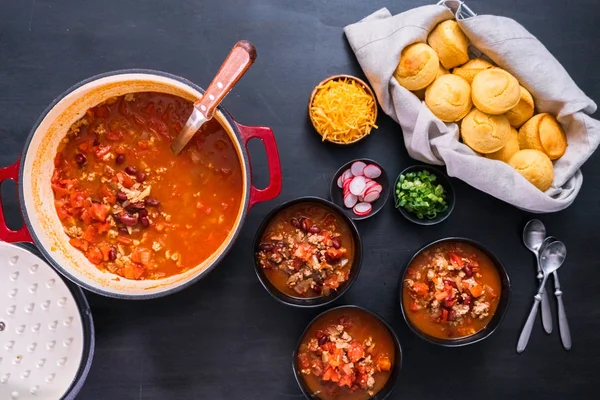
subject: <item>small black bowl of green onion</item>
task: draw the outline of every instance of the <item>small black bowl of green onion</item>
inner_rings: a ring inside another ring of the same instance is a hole
[[[454,207],[455,201],[455,196],[453,187],[447,176],[442,172],[434,167],[426,165],[414,165],[403,170],[396,180],[394,187],[394,192],[395,206],[405,218],[417,224],[424,225],[433,225],[444,221],[451,213]]]

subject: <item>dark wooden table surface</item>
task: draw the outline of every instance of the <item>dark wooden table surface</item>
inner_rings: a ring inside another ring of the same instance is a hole
[[[98,1],[4,0],[0,2],[0,166],[17,160],[30,129],[42,111],[59,94],[82,79],[111,70],[136,67],[157,69],[181,75],[206,87],[235,40],[251,39],[258,49],[257,63],[223,103],[239,122],[272,127],[278,140],[284,177],[283,193],[276,201],[254,207],[233,250],[219,267],[198,283],[180,293],[153,301],[129,302],[88,295],[96,325],[96,352],[91,371],[79,399],[301,399],[291,368],[291,352],[303,328],[320,310],[296,310],[276,303],[259,284],[252,266],[251,241],[262,218],[278,203],[305,195],[327,196],[330,177],[342,163],[357,157],[371,157],[381,162],[392,176],[413,162],[404,149],[400,128],[384,114],[378,119],[380,129],[361,143],[345,149],[322,144],[307,120],[306,105],[313,86],[326,76],[343,72],[363,76],[341,29],[385,5],[394,13],[429,3],[425,1],[259,0]],[[445,224],[422,228],[405,221],[390,203],[377,217],[358,223],[366,249],[361,276],[339,303],[358,304],[379,313],[396,329],[404,349],[404,370],[392,399],[532,399],[597,398],[600,364],[600,265],[598,257],[600,210],[600,158],[597,154],[583,166],[584,186],[574,204],[565,211],[541,217],[551,234],[565,241],[569,254],[560,275],[573,338],[573,350],[563,351],[557,331],[548,337],[537,322],[527,352],[516,355],[516,341],[531,304],[536,284],[532,255],[522,246],[520,232],[531,216],[455,180],[457,209]],[[405,263],[419,247],[433,240],[454,234],[477,239],[491,248],[505,264],[512,278],[513,298],[501,328],[486,341],[466,348],[450,349],[435,347],[414,336],[401,318],[396,285]],[[468,1],[475,12],[513,17],[544,42],[585,92],[600,102],[599,1],[588,0],[576,2],[516,0],[498,2]],[[255,143],[251,146],[255,180],[264,185],[267,171],[264,150]],[[10,184],[1,186],[11,226],[19,225],[19,209]]]

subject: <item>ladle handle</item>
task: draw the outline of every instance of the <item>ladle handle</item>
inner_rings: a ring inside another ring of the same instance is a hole
[[[223,99],[249,68],[255,60],[257,55],[255,47],[248,40],[241,40],[235,44],[231,51],[201,98],[193,104],[209,121],[212,118],[217,107]]]
[[[562,293],[560,284],[557,272],[556,271],[553,273],[555,285],[555,291],[554,293],[557,299],[558,307],[558,319],[561,341],[563,346],[566,350],[570,350],[572,344],[570,331],[562,297]]]
[[[534,297],[534,302],[528,317],[519,337],[516,349],[518,353],[522,353],[526,348],[534,325],[537,314],[538,309],[542,298],[543,290],[548,276],[544,276],[540,285],[538,292]]]

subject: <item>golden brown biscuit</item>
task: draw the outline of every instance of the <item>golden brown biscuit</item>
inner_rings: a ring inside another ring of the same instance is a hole
[[[534,102],[533,98],[529,92],[522,85],[520,88],[520,99],[515,107],[506,112],[506,116],[509,120],[512,127],[518,128],[522,125],[533,116],[534,110]]]
[[[515,128],[511,127],[510,132],[509,138],[505,145],[499,150],[495,152],[484,155],[488,158],[501,161],[508,163],[511,158],[514,154],[520,150],[519,146],[518,133]]]
[[[402,86],[409,90],[418,90],[427,87],[435,78],[439,69],[439,60],[437,55],[433,49],[426,44],[422,43],[416,43],[406,47],[401,54],[400,61],[394,73],[395,77]]]
[[[567,147],[567,139],[564,131],[554,116],[547,113],[542,113],[534,116],[526,122],[519,130],[519,144],[522,149],[535,149],[544,152],[551,160],[555,160],[563,156]]]
[[[554,178],[553,164],[546,154],[540,151],[531,149],[525,149],[519,151],[510,159],[509,164],[518,172],[541,191],[545,191],[550,188]]]
[[[464,64],[469,60],[468,51],[468,40],[456,21],[452,20],[447,20],[437,25],[428,37],[428,43],[436,52],[443,66],[448,69]]]
[[[471,97],[471,88],[467,81],[457,75],[445,74],[436,79],[426,90],[425,97],[425,103],[435,116],[445,122],[454,122],[463,118],[470,111],[472,106]]]
[[[487,154],[495,152],[499,150],[505,145],[509,138],[510,134],[510,125],[506,117],[502,115],[489,115],[482,112],[477,109],[472,109],[461,122],[461,135],[463,142],[477,152]]]
[[[465,64],[461,66],[454,68],[452,72],[454,74],[462,77],[466,80],[471,84],[475,75],[484,70],[488,69],[493,68],[492,64],[483,59],[478,58],[469,61]]]
[[[494,67],[480,72],[474,78],[472,84],[472,99],[475,106],[480,110],[488,114],[496,115],[503,114],[517,105],[520,98],[520,86],[517,80],[509,73],[499,68]]]
[[[421,100],[424,100],[425,98],[425,92],[426,88],[415,91],[414,90],[414,94]],[[447,74],[449,74],[449,71],[446,69],[440,64],[439,67],[439,69],[436,75],[436,79],[437,78],[442,75]]]

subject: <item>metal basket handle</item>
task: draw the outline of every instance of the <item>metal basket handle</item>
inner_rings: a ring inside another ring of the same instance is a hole
[[[436,4],[444,6],[450,10],[455,16],[457,20],[462,20],[474,17],[478,15],[472,11],[463,1],[457,0],[441,0]]]

